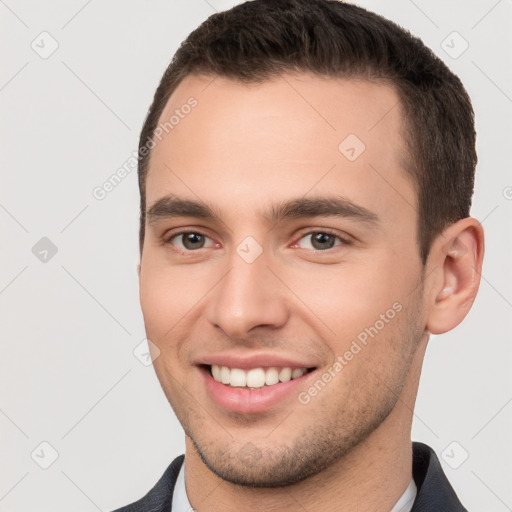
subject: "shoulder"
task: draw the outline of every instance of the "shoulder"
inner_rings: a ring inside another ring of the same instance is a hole
[[[417,442],[413,442],[413,477],[417,487],[417,495],[412,508],[410,512],[428,512],[442,510],[445,512],[467,512],[467,509],[462,505],[444,473],[438,458],[434,451],[430,447],[425,444]]]
[[[150,491],[144,497],[133,503],[115,510],[114,512],[166,512],[171,510],[173,492],[176,481],[184,459],[183,454],[175,459],[168,467],[162,476]]]

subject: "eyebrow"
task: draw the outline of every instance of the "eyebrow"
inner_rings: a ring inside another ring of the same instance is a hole
[[[332,197],[298,198],[271,206],[270,210],[266,212],[260,212],[260,217],[272,224],[287,219],[307,218],[323,216],[345,218],[369,224],[376,224],[380,221],[377,214],[341,196]],[[151,224],[163,218],[184,217],[192,217],[220,221],[220,215],[209,205],[201,201],[180,198],[172,194],[157,200],[146,212],[148,222]]]

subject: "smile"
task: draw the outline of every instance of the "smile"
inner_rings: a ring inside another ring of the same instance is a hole
[[[295,404],[298,395],[308,381],[314,378],[316,367],[300,366],[289,361],[273,361],[275,365],[269,365],[265,358],[253,358],[253,361],[231,361],[231,366],[229,361],[203,362],[198,365],[207,394],[212,401],[224,412],[233,412],[244,414],[254,414],[268,411],[278,406],[282,407],[286,402]]]
[[[211,376],[218,382],[231,387],[255,389],[271,386],[289,381],[301,377],[309,371],[307,368],[277,367],[258,367],[246,370],[238,368],[231,368],[224,366],[213,364],[210,368]]]

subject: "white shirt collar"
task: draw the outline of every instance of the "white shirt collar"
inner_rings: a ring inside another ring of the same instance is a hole
[[[411,477],[409,484],[405,491],[393,507],[390,512],[410,512],[417,495],[417,488],[414,479]]]
[[[186,492],[185,477],[185,461],[180,470],[175,486],[172,502],[172,512],[194,512],[194,510],[191,506]],[[410,512],[417,493],[417,488],[413,478],[411,477],[409,484],[405,491],[393,507],[390,512]]]
[[[182,465],[179,473],[176,482],[173,494],[172,503],[172,512],[194,512],[194,510],[191,506],[186,492],[185,479],[185,460]]]

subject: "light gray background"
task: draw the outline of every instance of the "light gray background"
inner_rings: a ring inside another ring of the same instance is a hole
[[[1,434],[0,511],[107,511],[141,497],[158,479],[170,461],[184,450],[183,433],[164,397],[151,366],[144,366],[132,353],[145,337],[138,301],[137,265],[138,193],[135,170],[101,202],[93,197],[92,190],[107,180],[135,152],[140,128],[158,81],[181,40],[207,16],[238,2],[219,1],[65,0],[49,2],[0,0],[1,31],[0,78],[2,181],[0,193],[2,240],[0,275],[0,305],[2,313],[0,422]],[[388,16],[419,36],[462,78],[473,100],[477,119],[479,159],[473,214],[485,225],[487,246],[480,293],[468,318],[453,332],[431,340],[425,361],[413,428],[413,439],[429,443],[441,457],[444,469],[465,505],[473,512],[512,510],[511,467],[512,398],[510,344],[512,296],[510,267],[512,202],[511,151],[511,0],[468,1],[360,1],[360,4]],[[31,249],[43,237],[49,238],[59,251],[43,263]],[[51,463],[54,449],[59,457],[45,470],[39,466]],[[44,59],[55,39],[58,49]],[[458,57],[467,40],[469,48]]]

